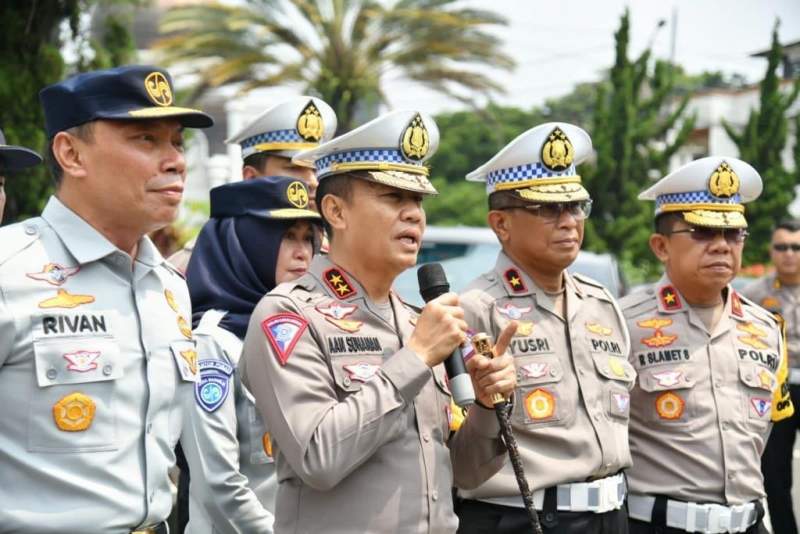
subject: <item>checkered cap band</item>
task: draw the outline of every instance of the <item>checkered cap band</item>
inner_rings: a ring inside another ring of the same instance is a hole
[[[423,166],[421,163],[412,161],[406,159],[398,149],[360,149],[358,150],[346,151],[330,154],[316,160],[315,165],[318,172],[318,177],[330,173],[334,164],[350,163],[375,163],[376,165],[380,163],[393,163]]]
[[[656,196],[656,212],[659,212],[664,205],[677,204],[711,204],[732,205],[741,204],[741,198],[739,194],[735,194],[729,198],[721,198],[714,196],[706,190],[701,191],[697,191],[678,193],[673,193]]]
[[[250,148],[263,143],[286,142],[308,142],[300,136],[295,129],[285,129],[266,132],[247,138],[240,142],[240,144],[243,150]]]
[[[575,166],[571,165],[562,172],[556,172],[549,169],[541,163],[533,163],[524,165],[495,170],[489,172],[486,179],[487,189],[493,190],[499,184],[510,183],[539,178],[545,179],[554,178],[565,176],[576,176],[576,171]]]

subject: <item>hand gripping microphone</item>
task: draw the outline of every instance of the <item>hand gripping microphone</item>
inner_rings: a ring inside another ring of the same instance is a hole
[[[475,402],[475,395],[470,376],[466,370],[462,354],[461,347],[457,347],[454,351],[444,362],[445,367],[449,381],[449,386],[455,403],[461,407],[465,407]],[[418,282],[421,296],[426,303],[449,291],[450,287],[443,268],[440,263],[429,263],[421,266],[418,270]]]

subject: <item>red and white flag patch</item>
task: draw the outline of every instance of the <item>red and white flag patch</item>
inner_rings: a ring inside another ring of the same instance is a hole
[[[281,365],[285,365],[292,351],[302,335],[308,324],[306,320],[296,314],[288,313],[281,313],[269,317],[262,321],[261,326],[265,334],[274,350]]]

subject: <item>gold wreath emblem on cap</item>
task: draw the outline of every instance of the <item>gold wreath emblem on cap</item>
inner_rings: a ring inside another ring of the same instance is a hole
[[[547,140],[542,148],[541,155],[541,161],[548,169],[559,172],[565,170],[572,164],[574,157],[574,148],[567,136],[558,126],[548,136]]]
[[[309,199],[307,190],[304,184],[298,181],[295,181],[288,185],[286,192],[287,200],[293,205],[298,208],[306,208],[308,205]]]
[[[173,98],[171,87],[166,77],[163,73],[157,71],[148,75],[145,79],[144,85],[147,92],[153,102],[160,106],[168,106],[172,104]]]
[[[324,125],[321,114],[317,107],[314,105],[313,101],[309,101],[308,105],[303,110],[297,120],[297,130],[300,136],[307,141],[317,142],[322,138],[324,130]]]
[[[709,179],[709,183],[708,188],[712,195],[722,198],[728,198],[739,192],[740,180],[738,176],[733,170],[728,163],[723,161],[711,175]]]
[[[401,141],[401,151],[404,157],[411,160],[420,160],[427,155],[429,148],[429,135],[421,116],[417,114],[408,125],[403,134]]]
[[[94,401],[89,397],[79,392],[75,392],[62,398],[53,405],[53,416],[57,427],[62,431],[73,432],[83,431],[89,428],[95,415],[96,407]]]

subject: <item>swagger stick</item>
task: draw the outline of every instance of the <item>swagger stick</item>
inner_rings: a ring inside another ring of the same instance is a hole
[[[527,513],[535,534],[544,534],[533,502],[533,496],[527,481],[516,441],[513,435],[506,401],[501,394],[493,394],[492,401],[500,427],[501,432],[523,500]],[[477,333],[471,339],[472,345],[477,353],[492,359],[494,355],[492,344],[488,335],[484,333]]]

